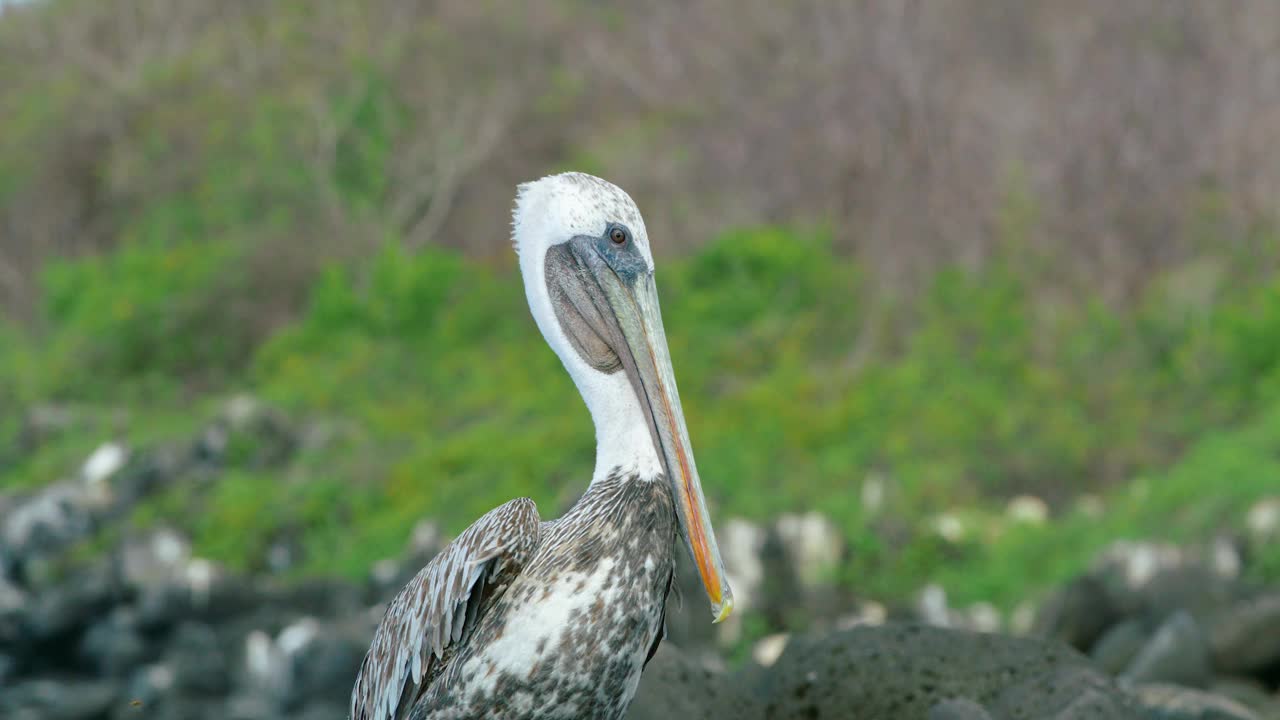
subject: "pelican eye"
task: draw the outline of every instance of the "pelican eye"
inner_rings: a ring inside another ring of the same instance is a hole
[[[614,226],[610,231],[609,236],[610,240],[616,245],[624,245],[628,239],[628,233],[622,228]]]

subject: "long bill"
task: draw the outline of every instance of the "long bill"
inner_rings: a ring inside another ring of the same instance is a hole
[[[708,596],[715,623],[729,617],[733,607],[733,598],[713,531],[687,431],[664,331],[653,274],[645,271],[621,276],[596,257],[589,258],[591,250],[581,247],[574,249],[587,251],[579,256],[604,294],[622,337],[625,348],[614,347],[646,413],[655,445],[661,455],[671,487],[682,534]]]

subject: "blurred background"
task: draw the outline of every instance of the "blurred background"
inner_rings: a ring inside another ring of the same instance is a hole
[[[1240,583],[1280,582],[1280,3],[1267,2],[987,0],[983,2],[551,1],[36,0],[0,3],[0,680],[11,703],[66,702],[68,682],[99,703],[58,717],[127,717],[126,697],[189,718],[229,696],[239,718],[340,708],[380,606],[444,541],[501,501],[527,494],[552,518],[586,487],[595,451],[589,415],[529,316],[508,235],[515,184],[569,168],[598,174],[629,190],[647,217],[674,363],[703,482],[744,605],[737,624],[712,632],[696,590],[673,620],[673,638],[719,663],[766,662],[775,634],[915,612],[939,622],[1026,633],[1043,598],[1123,546],[1148,558],[1198,557]]]

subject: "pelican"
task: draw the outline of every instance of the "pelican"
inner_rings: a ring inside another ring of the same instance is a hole
[[[562,718],[618,719],[627,711],[643,670],[664,636],[665,604],[672,587],[677,534],[682,538],[704,585],[715,623],[729,616],[733,602],[694,461],[660,315],[651,250],[643,219],[631,198],[615,185],[585,173],[564,173],[519,185],[513,215],[513,239],[530,310],[540,331],[572,377],[593,419],[597,441],[595,468],[587,491],[563,517],[543,522],[532,499],[513,499],[482,516],[431,560],[389,603],[352,689],[351,720],[492,718],[496,720]]]

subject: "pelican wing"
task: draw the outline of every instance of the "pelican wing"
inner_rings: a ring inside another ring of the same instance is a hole
[[[485,590],[492,589],[495,579],[514,577],[528,560],[538,543],[540,522],[535,503],[526,497],[510,501],[482,516],[430,561],[393,599],[379,624],[352,691],[350,720],[392,720],[405,717],[447,655],[474,628]]]

